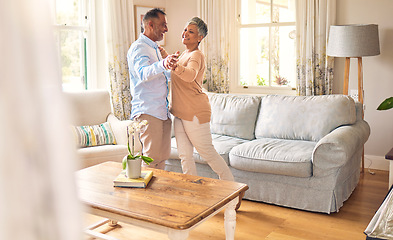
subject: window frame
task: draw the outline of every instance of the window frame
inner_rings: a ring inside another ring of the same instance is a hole
[[[235,16],[233,19],[232,26],[234,30],[233,35],[234,42],[231,48],[231,70],[230,74],[231,78],[230,85],[230,92],[233,92],[249,94],[259,94],[263,95],[270,94],[296,95],[296,88],[290,87],[282,87],[270,86],[271,80],[269,77],[269,86],[244,86],[240,84],[240,63],[239,65],[240,57],[240,30],[244,28],[249,28],[270,27],[269,32],[273,27],[294,26],[296,29],[296,22],[277,22],[263,23],[241,24],[241,0],[236,0],[234,12]],[[271,49],[269,47],[269,70],[271,67],[270,61],[272,53]],[[270,0],[271,12],[271,16],[273,16],[273,0]],[[269,33],[269,46],[271,46],[272,37]],[[296,87],[297,85],[297,79],[295,75]],[[293,66],[294,68],[297,66]]]
[[[97,88],[97,83],[96,79],[97,73],[96,48],[96,44],[95,17],[95,0],[81,0],[81,9],[80,13],[81,19],[84,19],[83,22],[78,25],[72,25],[60,24],[56,23],[56,0],[52,0],[53,24],[54,25],[53,29],[58,37],[61,31],[80,31],[86,39],[86,47],[84,50],[84,43],[81,42],[81,46],[84,51],[82,54],[83,61],[83,65],[82,69],[87,69],[80,75],[84,77],[83,82],[83,89],[70,89],[70,91],[77,91],[84,90],[93,89]],[[59,45],[57,50],[59,59],[60,69],[62,68],[61,57],[61,46]],[[62,79],[62,86],[63,84],[63,77]]]

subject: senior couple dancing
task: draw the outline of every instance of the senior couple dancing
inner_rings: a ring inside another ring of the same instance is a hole
[[[144,30],[130,48],[127,55],[131,85],[132,105],[131,118],[138,121],[147,120],[148,124],[145,130],[141,135],[141,140],[143,144],[143,154],[155,160],[149,167],[164,169],[165,161],[169,158],[171,146],[171,128],[172,122],[170,112],[174,117],[174,131],[183,173],[197,175],[196,165],[193,156],[193,147],[197,150],[200,155],[218,175],[220,179],[234,181],[232,173],[222,157],[218,154],[213,145],[210,129],[211,108],[208,97],[202,90],[202,86],[205,67],[205,56],[199,49],[199,44],[208,32],[207,26],[204,21],[196,16],[187,22],[181,36],[185,49],[182,53],[169,54],[155,42],[162,40],[168,30],[165,12],[157,8],[153,8],[144,15],[143,22]],[[168,81],[171,81],[171,102],[168,101]]]

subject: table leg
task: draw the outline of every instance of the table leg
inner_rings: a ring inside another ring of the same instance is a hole
[[[100,221],[87,227],[85,230],[85,234],[86,234],[93,237],[100,239],[109,240],[118,240],[118,239],[101,233],[93,231],[93,229],[95,229],[107,223],[109,223],[109,225],[115,223],[114,227],[117,223],[117,221],[115,221],[107,219],[104,219]]]
[[[168,236],[170,240],[186,240],[188,238],[189,234],[189,230],[179,230],[169,229],[168,232]]]
[[[118,222],[114,220],[109,220],[108,225],[111,227],[116,227],[118,224]]]
[[[239,200],[239,198],[237,197],[229,203],[225,211],[224,216],[224,224],[225,228],[226,240],[234,240],[235,235],[236,221],[236,213],[235,209],[237,204]]]

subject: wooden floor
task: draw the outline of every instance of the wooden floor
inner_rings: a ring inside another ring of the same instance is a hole
[[[344,204],[338,213],[326,214],[314,213],[245,200],[242,201],[242,205],[237,213],[237,222],[235,239],[240,240],[246,239],[249,240],[265,239],[274,240],[312,240],[365,239],[366,237],[363,232],[374,214],[382,202],[388,190],[388,172],[375,170],[375,175],[371,175],[366,169],[365,173],[361,174],[359,184],[349,199]],[[151,240],[168,239],[166,235],[137,227],[120,223],[120,226],[113,228],[106,225],[98,228],[99,231],[122,240]],[[225,234],[223,220],[223,211],[219,214],[192,230],[188,239],[193,240],[221,240],[225,239]],[[103,219],[89,214],[85,214],[85,221],[86,226]],[[93,239],[87,235],[85,239]]]

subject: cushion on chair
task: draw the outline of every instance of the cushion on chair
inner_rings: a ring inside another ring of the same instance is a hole
[[[127,145],[129,140],[127,134],[127,126],[128,126],[133,122],[130,120],[120,120],[112,113],[111,112],[108,116],[107,121],[109,123],[112,130],[114,134],[116,140],[116,144],[121,145]]]
[[[73,127],[75,136],[77,141],[77,145],[80,147],[86,147],[103,145],[107,145],[116,144],[116,141],[113,133],[109,123],[107,122],[98,125],[88,126],[77,126]]]

